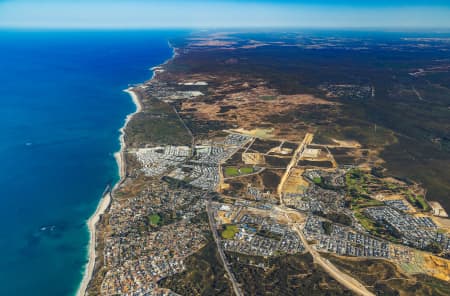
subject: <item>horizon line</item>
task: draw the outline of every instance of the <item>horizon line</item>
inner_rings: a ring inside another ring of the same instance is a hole
[[[450,26],[442,26],[438,27],[434,26],[427,27],[401,26],[383,26],[379,27],[375,26],[310,26],[228,26],[174,26],[158,26],[150,27],[131,26],[127,27],[111,26],[62,26],[58,27],[54,26],[0,26],[0,31],[8,30],[25,31],[40,31],[44,30],[49,31],[121,31],[152,31],[156,30],[160,31],[173,30],[193,31],[214,30],[239,30],[268,31],[266,32],[284,30],[316,30],[339,31],[369,31],[392,32],[422,32],[441,31],[447,31],[445,32],[433,32],[436,33],[450,33]]]

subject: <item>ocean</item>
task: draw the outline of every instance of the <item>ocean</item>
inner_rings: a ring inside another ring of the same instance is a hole
[[[86,262],[89,237],[86,221],[94,211],[107,184],[118,180],[117,166],[113,154],[119,150],[119,128],[123,125],[126,115],[134,111],[135,107],[129,95],[123,91],[129,84],[143,82],[151,77],[150,67],[157,65],[170,58],[172,52],[167,43],[168,39],[181,32],[143,31],[78,31],[0,31],[0,251],[0,295],[74,295],[82,278]]]

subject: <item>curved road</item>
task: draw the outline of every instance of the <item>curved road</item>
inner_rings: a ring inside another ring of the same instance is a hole
[[[301,230],[299,225],[297,224],[293,226],[294,231],[298,234],[304,245],[307,251],[311,254],[313,258],[315,263],[322,267],[328,274],[345,287],[350,290],[359,295],[364,296],[376,296],[371,292],[362,284],[356,280],[352,277],[342,272],[333,265],[329,260],[322,258],[320,254],[313,248],[309,245]]]

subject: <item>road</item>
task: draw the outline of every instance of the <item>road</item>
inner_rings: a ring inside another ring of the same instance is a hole
[[[225,270],[228,275],[230,281],[231,281],[235,296],[242,296],[243,294],[240,289],[239,285],[234,275],[230,269],[228,262],[225,256],[224,252],[220,243],[220,240],[217,233],[217,229],[213,215],[211,207],[211,200],[212,199],[208,198],[206,208],[208,216],[210,226],[214,239],[216,243],[218,252]]]
[[[298,234],[304,245],[306,250],[312,255],[314,262],[323,268],[328,274],[345,287],[350,290],[359,295],[364,296],[375,296],[372,292],[368,291],[366,287],[352,277],[342,272],[337,268],[328,260],[324,258],[313,248],[309,244],[304,236],[299,224],[295,224],[293,227],[294,231]]]
[[[306,133],[306,134],[303,140],[299,145],[297,149],[296,149],[290,162],[286,169],[285,173],[281,179],[279,184],[277,188],[277,192],[279,196],[280,200],[280,204],[283,204],[282,196],[282,192],[284,185],[284,184],[287,180],[289,178],[291,169],[296,166],[297,162],[299,161],[302,156],[305,149],[312,141],[314,136],[314,134],[310,133]]]
[[[195,138],[190,128],[189,128],[181,117],[176,108],[177,107],[173,107],[173,110],[177,117],[180,121],[191,137],[191,144],[192,154],[195,149]]]

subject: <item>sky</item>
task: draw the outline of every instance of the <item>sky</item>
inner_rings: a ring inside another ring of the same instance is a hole
[[[0,0],[0,28],[51,28],[62,29],[66,28],[126,29],[166,28],[343,28],[441,29],[450,29],[450,0],[358,0],[306,0],[302,1],[284,0],[273,1],[265,0],[228,0],[196,0],[192,1],[170,0],[24,0]]]

